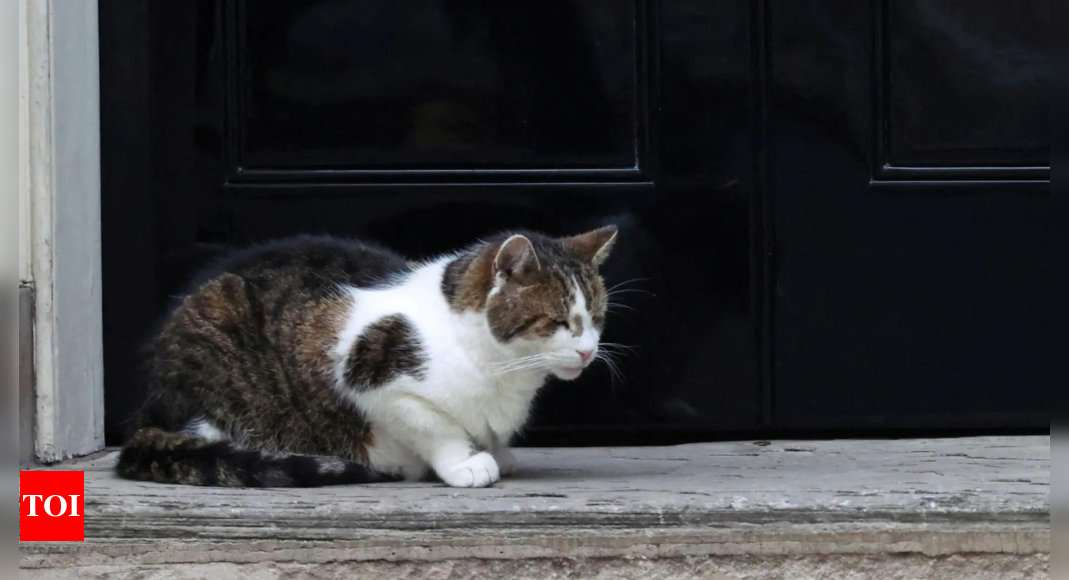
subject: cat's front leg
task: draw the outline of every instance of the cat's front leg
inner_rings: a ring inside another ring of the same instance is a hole
[[[490,452],[498,465],[500,474],[504,476],[512,474],[515,470],[517,465],[517,461],[513,453],[508,446],[507,440],[503,440],[493,433],[491,441]]]
[[[429,408],[423,401],[402,397],[378,408],[377,413],[392,436],[402,441],[430,466],[442,481],[451,487],[486,487],[500,480],[500,471],[494,456],[488,452],[475,452],[475,448],[466,431],[437,409]]]
[[[486,487],[499,481],[501,476],[497,462],[492,455],[486,452],[478,452],[459,462],[452,459],[433,465],[436,473],[443,482],[452,487]]]

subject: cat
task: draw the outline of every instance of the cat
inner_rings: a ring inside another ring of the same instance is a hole
[[[305,236],[273,242],[234,254],[200,276],[169,312],[160,330],[146,347],[148,400],[137,417],[136,430],[119,455],[116,471],[123,478],[166,483],[238,487],[300,487],[422,479],[432,474],[451,487],[486,487],[517,467],[508,442],[526,423],[534,396],[550,377],[573,381],[604,354],[598,349],[607,309],[607,293],[599,271],[617,238],[617,227],[608,226],[576,236],[555,238],[533,233],[504,233],[445,257],[415,264],[387,249],[355,240]]]

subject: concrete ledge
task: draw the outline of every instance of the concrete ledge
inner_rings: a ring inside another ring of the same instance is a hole
[[[717,573],[736,578],[1049,578],[1050,528],[1050,437],[939,440],[729,443],[660,448],[562,449],[520,450],[521,472],[491,490],[457,490],[431,484],[396,484],[304,490],[238,490],[187,488],[122,481],[111,475],[114,454],[74,466],[86,470],[86,543],[76,544],[20,543],[20,578],[165,577],[172,578],[346,577],[525,578],[707,578]]]
[[[46,578],[50,580],[108,580],[160,578],[171,580],[232,580],[273,579],[328,580],[372,579],[407,580],[547,580],[840,580],[1048,580],[1051,576],[1049,554],[1024,557],[981,555],[933,559],[917,556],[895,557],[833,557],[811,558],[792,557],[682,558],[646,559],[578,558],[510,560],[490,560],[472,559],[425,562],[332,562],[321,564],[278,563],[256,564],[211,563],[177,566],[95,567],[31,571],[20,570],[19,578]]]

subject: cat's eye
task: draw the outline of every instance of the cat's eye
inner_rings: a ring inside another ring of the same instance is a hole
[[[563,319],[553,319],[553,322],[557,325],[561,327],[566,329],[570,328],[570,325],[568,321]]]

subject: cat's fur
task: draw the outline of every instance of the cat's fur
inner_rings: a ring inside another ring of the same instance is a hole
[[[487,486],[516,466],[507,442],[525,424],[534,395],[551,374],[569,381],[596,359],[606,308],[606,292],[598,270],[616,238],[616,228],[610,227],[561,240],[534,234],[503,234],[459,253],[423,264],[412,264],[388,250],[346,239],[304,237],[273,243],[238,254],[204,275],[178,302],[149,346],[148,401],[139,417],[137,429],[120,456],[117,472],[125,478],[173,483],[222,486],[313,486],[424,477],[432,472],[452,486]]]

